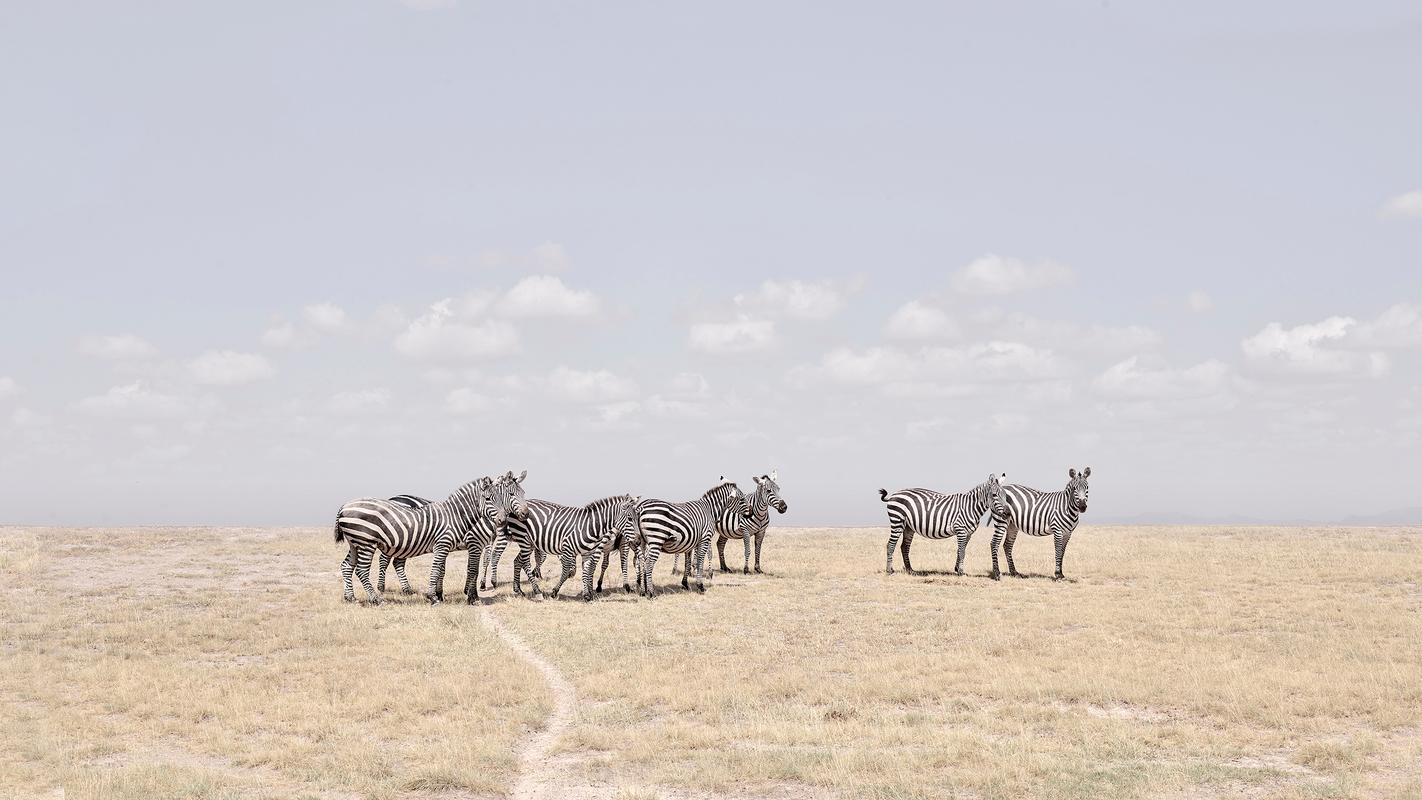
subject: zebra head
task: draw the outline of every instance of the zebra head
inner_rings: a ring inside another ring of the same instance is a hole
[[[1066,490],[1071,500],[1073,508],[1079,513],[1083,513],[1088,509],[1089,491],[1088,479],[1091,473],[1091,468],[1087,467],[1079,474],[1075,468],[1069,469],[1069,481]]]
[[[506,516],[511,516],[521,520],[526,520],[528,515],[528,505],[522,485],[522,481],[526,478],[526,469],[516,478],[510,470],[498,479],[494,486],[494,493],[495,501],[503,511]]]
[[[480,513],[487,517],[497,529],[506,523],[507,513],[497,501],[494,480],[488,477],[483,477],[473,483],[474,487],[476,506]]]
[[[641,496],[622,495],[619,500],[617,512],[614,516],[614,522],[610,529],[614,537],[621,536],[626,541],[636,537],[638,516],[637,509],[641,501]]]
[[[754,518],[754,510],[749,498],[745,495],[733,481],[726,480],[722,475],[719,484],[706,492],[704,497],[711,501],[715,512],[719,515],[721,508],[734,508],[741,517],[748,520]]]
[[[788,510],[788,504],[779,496],[780,488],[777,482],[778,472],[773,469],[770,474],[753,478],[758,487],[756,501],[756,505],[764,503],[775,508],[778,513],[783,514]]]
[[[1005,515],[1006,508],[1002,484],[1006,477],[1006,472],[1002,473],[990,473],[985,483],[978,487],[980,492],[986,495],[988,506],[996,515]]]

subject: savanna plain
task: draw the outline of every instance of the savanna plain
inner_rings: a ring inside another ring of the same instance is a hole
[[[1016,552],[1027,579],[988,580],[990,530],[978,532],[968,550],[967,576],[950,575],[955,549],[950,542],[915,541],[916,576],[883,574],[885,529],[771,529],[762,575],[716,574],[705,595],[681,590],[663,558],[656,578],[668,591],[652,602],[621,593],[616,563],[608,573],[608,592],[594,602],[511,598],[506,556],[499,586],[479,608],[462,603],[463,556],[452,557],[444,606],[392,590],[379,608],[341,602],[338,549],[328,529],[153,528],[109,529],[0,528],[0,797],[133,798],[762,798],[1422,798],[1422,528],[1081,527],[1072,539],[1065,582],[1051,581],[1051,542],[1021,537]],[[411,561],[411,579],[423,589],[429,558]],[[728,561],[739,567],[740,543],[729,544]]]

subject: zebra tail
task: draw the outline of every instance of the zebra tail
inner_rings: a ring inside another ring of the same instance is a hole
[[[339,520],[339,513],[334,528],[334,539],[337,543],[341,542],[345,539]]]
[[[881,502],[887,502],[888,493],[885,489],[881,488],[879,490]]]

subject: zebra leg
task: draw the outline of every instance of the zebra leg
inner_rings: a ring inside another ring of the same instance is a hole
[[[585,556],[583,564],[583,600],[589,603],[593,598],[593,584],[592,575],[597,566],[597,554],[593,553]]]
[[[692,568],[692,550],[688,550],[684,556],[685,568],[682,573],[682,582],[681,584],[683,589],[689,589],[689,578]],[[673,560],[674,567],[676,562]]]
[[[1070,531],[1065,531],[1057,530],[1053,532],[1055,548],[1055,568],[1054,580],[1063,580],[1065,576],[1063,572],[1063,562],[1066,549],[1071,535]]]
[[[479,574],[484,549],[482,545],[471,542],[466,573],[465,590],[466,600],[469,605],[477,604],[480,599],[478,594]]]
[[[480,587],[490,590],[494,589],[497,585],[497,571],[498,565],[508,544],[508,540],[507,536],[497,537],[492,550],[488,567],[488,581],[486,586]]]
[[[695,563],[696,571],[697,589],[698,593],[705,593],[704,574],[705,563],[710,550],[710,531],[707,531],[701,538],[697,546]]]
[[[1000,576],[998,556],[998,548],[1003,542],[1007,527],[1007,523],[994,519],[993,522],[994,528],[994,532],[991,543],[992,569],[989,576],[992,580],[999,580]]]
[[[716,545],[719,559],[719,569],[723,572],[730,572],[725,561],[724,550],[727,540],[725,536],[718,534]]]
[[[910,528],[905,527],[903,538],[901,544],[901,553],[904,564],[905,572],[910,575],[917,574],[911,566],[910,554],[910,550],[914,535],[914,531]]]
[[[643,594],[650,600],[655,598],[656,594],[652,580],[652,574],[662,546],[658,543],[649,543],[641,557],[641,563],[639,567],[641,578],[641,586]]]
[[[535,549],[533,556],[533,560],[534,568],[530,578],[530,582],[534,578],[542,579],[544,577],[541,570],[542,565],[547,555]]]
[[[341,566],[341,571],[343,583],[343,600],[347,602],[353,602],[355,599],[353,588],[353,579],[354,561],[353,557],[354,545],[352,545],[343,560]]]
[[[531,596],[535,599],[541,599],[543,594],[538,582],[541,576],[537,569],[529,570],[533,563],[534,559],[542,556],[537,550],[525,551],[521,549],[520,556],[523,560],[524,569],[527,575],[531,588]],[[517,575],[517,562],[515,575]]]
[[[762,574],[761,563],[761,548],[766,534],[766,530],[762,530],[756,534],[755,549],[755,563],[754,572],[757,574]]]
[[[370,569],[373,553],[371,549],[363,547],[355,552],[354,570],[367,594],[371,603],[377,605],[381,603],[381,598],[375,591],[370,579]]]
[[[680,567],[678,559],[672,559],[671,574],[674,576],[680,573]]]
[[[1007,525],[1006,536],[1004,540],[1004,550],[1008,567],[1009,574],[1014,577],[1025,578],[1026,576],[1016,571],[1013,559],[1013,548],[1019,531],[1015,523],[1009,522]]]
[[[972,534],[972,530],[960,529],[957,534],[958,545],[957,552],[957,558],[955,566],[955,574],[960,576],[964,574],[963,566],[967,545]]]
[[[743,569],[743,574],[750,574],[751,544],[751,538],[748,533],[743,533],[744,556]]]
[[[636,565],[636,553],[630,545],[624,544],[619,550],[621,570],[624,583],[623,588],[626,593],[632,593],[634,590],[628,579],[628,570],[629,552],[633,555],[634,569]]]
[[[562,586],[568,578],[572,576],[576,570],[577,562],[576,554],[569,552],[565,552],[560,555],[561,567],[562,567],[559,579],[550,593],[550,597],[556,599],[559,595]]]
[[[378,554],[378,574],[376,584],[377,592],[383,595],[386,590],[386,580],[387,568],[391,560],[389,556],[383,552]]]
[[[901,538],[904,532],[904,525],[901,520],[891,520],[891,530],[886,549],[886,574],[894,574],[895,571],[892,564],[894,551],[898,545]]]
[[[393,559],[392,563],[403,594],[414,594],[414,591],[408,580],[405,570],[406,558],[402,557]]]
[[[427,600],[432,604],[438,604],[443,602],[443,591],[444,575],[449,548],[449,544],[441,543],[436,545],[429,581],[430,582],[429,591],[426,596]]]

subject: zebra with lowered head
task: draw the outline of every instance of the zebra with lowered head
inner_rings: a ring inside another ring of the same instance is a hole
[[[745,496],[734,483],[723,478],[718,484],[705,492],[699,499],[680,503],[653,499],[642,501],[637,508],[638,585],[640,590],[649,600],[657,596],[651,579],[655,564],[661,553],[682,554],[695,554],[697,592],[705,592],[703,567],[717,519],[729,507],[748,520],[752,512]],[[690,560],[682,579],[682,588],[689,588]]]
[[[768,528],[769,510],[772,506],[780,514],[785,514],[789,507],[781,497],[777,471],[772,470],[769,475],[753,477],[758,489],[747,498],[752,515],[748,518],[741,517],[732,507],[728,507],[716,518],[717,550],[720,571],[729,572],[723,551],[728,539],[743,539],[745,555],[743,574],[751,573],[750,562],[751,538],[755,539],[755,573],[761,573],[761,548]]]
[[[1002,501],[993,508],[992,570],[990,577],[996,580],[1000,578],[998,562],[998,547],[1001,542],[1006,557],[1008,574],[1017,577],[1026,577],[1016,571],[1012,553],[1016,536],[1020,532],[1033,536],[1053,536],[1055,548],[1055,580],[1063,580],[1063,561],[1067,545],[1075,528],[1088,507],[1090,466],[1079,472],[1075,468],[1068,469],[1069,480],[1063,491],[1045,492],[1018,485],[1003,486]]]
[[[577,569],[581,561],[583,568],[583,600],[591,601],[593,592],[593,575],[597,558],[609,540],[630,529],[639,498],[628,495],[619,495],[593,501],[581,507],[568,506],[537,499],[530,501],[527,519],[511,519],[506,528],[508,540],[520,546],[514,563],[513,592],[522,596],[521,573],[528,573],[533,595],[537,598],[541,593],[537,581],[530,567],[530,556],[535,553],[557,554],[562,568],[560,577],[550,594],[556,599],[563,584]]]
[[[893,574],[893,551],[902,538],[901,552],[905,571],[911,575],[916,574],[911,565],[910,550],[915,533],[936,540],[957,536],[958,543],[955,573],[962,576],[964,558],[969,539],[976,530],[985,513],[997,502],[1002,490],[1000,481],[1006,474],[991,473],[985,482],[966,492],[950,494],[919,488],[904,489],[891,494],[880,488],[881,501],[886,503],[890,524],[890,535],[886,549],[886,573]]]
[[[341,566],[346,601],[354,601],[352,573],[358,576],[373,605],[382,601],[369,580],[369,570],[373,553],[378,551],[394,558],[406,558],[434,551],[436,559],[431,571],[429,598],[433,603],[442,600],[444,557],[462,534],[475,528],[480,517],[485,517],[495,526],[503,525],[514,505],[500,496],[487,479],[467,482],[445,500],[414,508],[381,499],[364,499],[347,502],[338,512],[334,532],[335,542],[348,542],[349,550]]]

